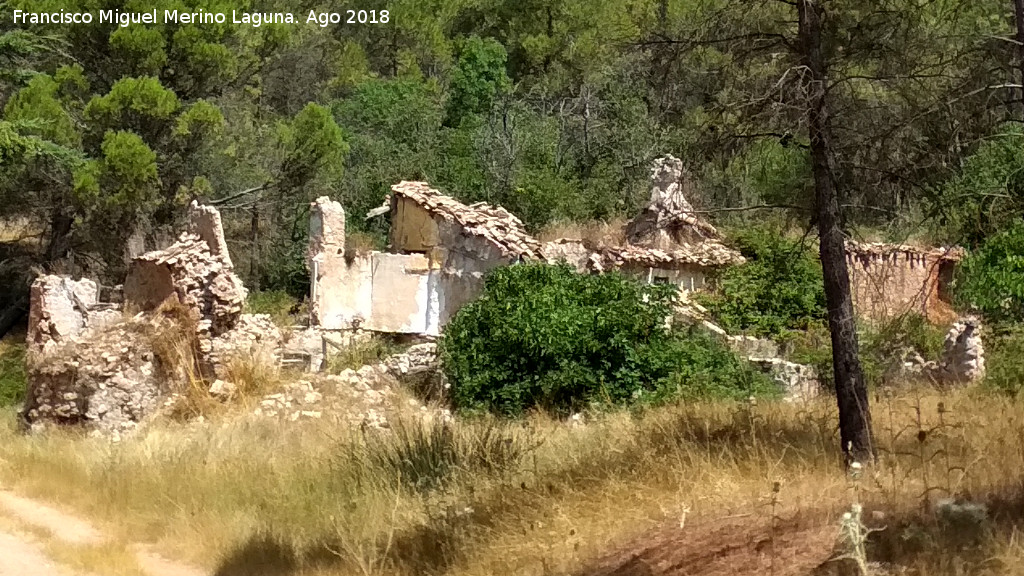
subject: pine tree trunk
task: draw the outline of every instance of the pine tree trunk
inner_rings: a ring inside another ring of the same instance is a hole
[[[1024,0],[1014,0],[1014,8],[1016,32],[1015,36],[1017,52],[1017,67],[1020,74],[1018,80],[1021,85],[1024,86]],[[1024,87],[1023,87],[1014,91],[1020,99],[1017,103],[1022,108],[1022,114],[1024,114]]]
[[[808,88],[808,124],[815,191],[815,210],[820,242],[820,259],[822,264],[832,346],[835,383],[839,414],[841,447],[848,461],[872,462],[874,457],[867,389],[858,355],[858,346],[849,276],[845,255],[845,240],[842,227],[841,211],[831,158],[831,141],[827,86],[827,71],[821,36],[823,10],[819,0],[798,0],[800,47],[804,63],[811,78]]]
[[[260,292],[260,277],[261,273],[260,260],[260,216],[258,206],[258,201],[251,207],[250,230],[250,248],[249,283],[250,289],[254,292]]]

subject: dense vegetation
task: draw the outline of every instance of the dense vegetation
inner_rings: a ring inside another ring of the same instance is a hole
[[[811,324],[824,321],[827,312],[821,266],[814,254],[813,245],[806,239],[788,239],[779,229],[754,227],[738,232],[733,239],[736,247],[747,260],[746,265],[728,268],[717,277],[718,289],[713,293],[699,296],[700,301],[707,306],[717,322],[731,333],[747,332],[761,336],[779,335],[786,330],[807,329]]]
[[[446,329],[441,345],[442,363],[451,384],[453,401],[461,409],[485,409],[514,416],[535,407],[562,414],[604,404],[620,405],[655,401],[678,396],[719,396],[744,398],[769,389],[765,377],[740,362],[725,346],[704,333],[675,331],[666,325],[677,291],[670,285],[645,285],[616,273],[583,276],[567,266],[535,265],[514,266],[495,270],[488,278],[483,296],[461,309]]]
[[[683,158],[699,183],[698,205],[711,209],[773,204],[806,223],[811,178],[802,120],[804,87],[791,43],[795,26],[792,7],[780,2],[629,0],[518,2],[503,0],[391,1],[368,7],[390,10],[389,23],[360,25],[198,24],[32,26],[0,21],[0,219],[27,218],[47,239],[38,251],[5,257],[6,265],[21,271],[25,260],[116,280],[123,270],[126,244],[134,250],[165,236],[186,202],[195,197],[217,202],[228,218],[230,240],[250,286],[304,292],[301,252],[307,201],[320,193],[337,197],[355,216],[379,204],[389,185],[402,178],[426,178],[461,198],[502,203],[535,228],[551,221],[612,217],[633,211],[644,198],[649,160],[667,151]],[[1019,108],[1013,75],[1012,11],[1006,0],[887,3],[846,0],[831,2],[825,40],[832,71],[838,177],[851,223],[871,225],[894,237],[926,231],[945,240],[977,240],[1004,221],[997,215],[979,224],[995,203],[1003,215],[1020,204],[1016,180],[997,177],[1016,170],[1019,129],[1006,127]],[[187,11],[291,11],[300,16],[329,7],[315,1],[287,5],[271,0],[248,0],[228,6],[213,0],[188,0],[175,6]],[[77,0],[60,4],[67,12],[138,8],[133,2]],[[48,5],[40,0],[7,0],[1,9],[37,11]],[[760,217],[757,211],[730,212],[738,222]],[[380,226],[352,217],[353,228]]]

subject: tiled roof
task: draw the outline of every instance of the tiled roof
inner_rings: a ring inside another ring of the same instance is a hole
[[[595,248],[587,248],[581,240],[561,239],[545,243],[543,248],[545,259],[551,263],[561,260],[585,262],[585,269],[600,271],[612,270],[627,265],[634,265],[665,268],[679,265],[693,265],[709,267],[722,266],[744,263],[745,259],[737,252],[716,241],[708,240],[700,243],[681,245],[672,250],[664,250],[633,245],[615,246],[603,246]]]
[[[694,265],[710,267],[742,264],[746,260],[740,253],[714,240],[706,240],[700,243],[682,244],[671,250],[664,250],[633,245],[602,247],[594,253],[599,257],[602,268],[609,269],[628,264],[635,264],[653,267],[669,265]]]
[[[847,255],[863,258],[892,258],[901,256],[908,259],[923,259],[928,258],[958,262],[965,254],[964,249],[958,246],[946,247],[936,247],[924,248],[901,244],[859,242],[847,239],[846,246]]]
[[[403,181],[390,187],[394,195],[408,198],[429,212],[460,224],[467,233],[485,238],[500,248],[503,253],[535,259],[540,259],[540,243],[526,232],[524,225],[517,217],[501,207],[495,207],[482,202],[467,205],[430,187],[426,182]]]

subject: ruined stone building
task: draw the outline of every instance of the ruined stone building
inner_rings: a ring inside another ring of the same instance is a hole
[[[457,310],[481,292],[485,274],[492,269],[522,261],[541,260],[540,243],[528,234],[520,220],[504,209],[483,203],[466,205],[431,188],[424,182],[402,182],[393,186],[387,201],[391,217],[388,252],[361,252],[345,249],[345,214],[341,205],[324,197],[313,203],[310,228],[311,314],[312,324],[327,330],[363,329],[382,332],[436,335]]]
[[[170,393],[168,382],[212,384],[210,390],[227,389],[233,361],[260,356],[275,364],[294,361],[313,371],[322,369],[329,341],[340,347],[369,331],[435,338],[460,308],[481,294],[486,274],[496,268],[526,262],[566,263],[582,273],[598,274],[616,270],[645,282],[673,284],[684,294],[705,289],[717,270],[745,262],[739,253],[724,245],[717,230],[698,216],[684,196],[688,182],[680,161],[669,156],[654,163],[650,202],[624,230],[626,241],[618,244],[563,239],[542,243],[528,234],[522,222],[507,210],[484,203],[464,204],[420,181],[394,184],[383,206],[369,215],[390,215],[388,251],[364,251],[346,247],[346,213],[339,203],[323,196],[312,203],[308,259],[311,281],[309,326],[288,330],[287,337],[264,315],[242,314],[246,291],[233,268],[217,210],[193,202],[189,210],[188,229],[170,246],[134,258],[120,294],[103,296],[94,281],[41,275],[32,285],[28,337],[28,393],[22,414],[26,424],[83,423],[114,430],[130,428],[160,407]],[[851,242],[847,249],[856,308],[861,315],[877,320],[907,312],[920,312],[936,323],[954,319],[948,288],[961,251]],[[698,320],[776,378],[791,397],[807,397],[817,388],[812,370],[783,360],[762,341],[727,334],[684,298],[677,316]],[[985,372],[977,322],[964,322],[951,332],[942,369],[956,380],[973,381]],[[397,373],[409,372],[400,361]]]
[[[528,261],[566,262],[582,273],[600,273],[617,270],[650,283],[670,283],[685,293],[703,289],[713,270],[745,261],[739,253],[723,245],[715,228],[693,215],[679,185],[681,162],[670,157],[655,164],[651,203],[630,226],[634,241],[620,246],[590,245],[578,239],[564,239],[542,244],[526,232],[523,222],[503,208],[481,203],[467,205],[420,182],[402,182],[393,186],[384,206],[370,215],[390,214],[389,251],[361,253],[345,248],[345,214],[342,205],[325,197],[313,202],[310,228],[311,324],[326,330],[363,330],[436,336],[460,308],[482,292],[485,274],[495,268]]]
[[[863,243],[848,241],[846,251],[855,308],[860,317],[874,322],[910,313],[919,313],[935,324],[947,324],[957,317],[952,306],[950,288],[956,266],[964,254],[961,248],[936,248],[926,249],[903,245],[875,243]]]

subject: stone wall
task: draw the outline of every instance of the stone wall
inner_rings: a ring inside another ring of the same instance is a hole
[[[363,280],[369,271],[364,262],[357,262],[355,266],[345,258],[345,213],[341,204],[326,197],[320,197],[311,204],[309,228],[309,247],[307,257],[307,266],[311,274],[310,324],[328,329],[347,329],[353,321],[358,321],[364,311],[360,297]],[[367,304],[364,312],[368,312]]]
[[[230,263],[217,210],[193,204],[189,211],[189,230],[168,248],[147,253],[132,262],[123,289],[125,311],[97,302],[97,285],[87,280],[76,281],[54,276],[39,277],[33,286],[30,314],[27,397],[22,416],[26,424],[34,427],[49,423],[80,423],[114,431],[130,427],[152,413],[173,386],[200,378],[216,377],[233,356],[253,353],[257,343],[279,348],[280,335],[265,317],[242,317],[246,292]]]
[[[975,383],[981,380],[985,374],[985,360],[979,319],[973,317],[966,317],[953,324],[946,336],[939,375],[940,380],[945,384],[954,386]]]
[[[858,316],[873,321],[879,321],[909,313],[922,314],[933,323],[942,324],[953,320],[956,316],[946,294],[945,286],[951,278],[952,267],[956,264],[936,251],[929,252],[900,247],[880,245],[877,249],[848,248],[847,257],[854,303]]]
[[[97,283],[87,279],[75,280],[65,277],[53,275],[45,275],[37,278],[30,288],[30,308],[27,338],[29,354],[40,354],[49,352],[61,344],[69,342],[89,330],[102,328],[121,319],[121,314],[116,305],[100,303]]]

